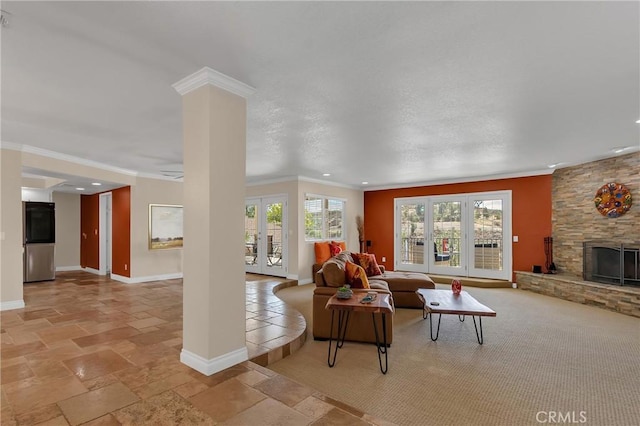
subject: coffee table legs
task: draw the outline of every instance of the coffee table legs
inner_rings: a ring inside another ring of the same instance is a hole
[[[476,323],[475,316],[472,316],[473,321],[477,339],[478,343],[482,346],[483,342],[482,316],[478,316],[478,320],[479,324]],[[437,314],[439,315],[437,328],[436,333],[434,338],[432,319],[433,313],[429,313],[425,314],[429,317],[430,331],[430,337],[432,341],[437,341],[439,335],[440,323],[442,314]],[[458,315],[459,321],[464,323],[465,316],[463,315]],[[427,319],[426,318],[423,312],[423,319]]]
[[[338,326],[337,335],[335,343],[335,347],[332,351],[333,345],[333,329],[335,310],[332,310],[328,355],[327,361],[330,368],[335,365],[338,349],[342,347],[344,343],[348,324],[350,311],[338,310]],[[375,319],[375,314],[372,313],[372,317],[378,355],[380,371],[384,374],[386,374],[388,369],[388,351],[387,344],[386,321],[386,313],[381,313],[382,325],[382,330],[383,340],[381,345]],[[384,355],[384,368],[383,366],[382,355]]]

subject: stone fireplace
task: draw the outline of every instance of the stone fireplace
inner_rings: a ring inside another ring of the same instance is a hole
[[[640,243],[634,243],[628,244],[603,241],[586,241],[583,245],[583,279],[587,281],[609,284],[622,285],[631,285],[640,286]]]

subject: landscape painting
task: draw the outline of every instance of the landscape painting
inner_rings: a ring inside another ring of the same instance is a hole
[[[183,207],[178,205],[149,204],[149,250],[166,249],[174,249],[183,247]]]

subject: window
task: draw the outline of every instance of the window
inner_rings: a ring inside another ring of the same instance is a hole
[[[304,207],[305,209],[305,240],[309,241],[326,239],[343,240],[345,232],[343,222],[345,207],[345,200],[314,195],[306,195]]]

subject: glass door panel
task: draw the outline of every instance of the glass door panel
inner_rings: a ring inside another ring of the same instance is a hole
[[[247,200],[245,206],[245,269],[247,272],[260,273],[260,268],[258,263],[259,237],[258,219],[260,214],[260,207],[259,200]]]
[[[504,273],[506,253],[510,238],[505,232],[504,225],[505,221],[504,214],[504,208],[505,200],[501,198],[486,198],[477,197],[472,200],[473,210],[473,237],[469,247],[471,258],[470,272],[475,276],[510,279],[509,275]]]
[[[266,263],[265,267],[269,270],[268,274],[274,275],[275,269],[282,270],[283,262],[283,211],[284,203],[280,201],[275,202],[267,202],[265,206],[266,216]]]
[[[397,218],[396,227],[399,241],[396,245],[396,252],[395,256],[396,270],[413,271],[425,271],[425,204],[420,202],[408,202],[398,201],[396,206]]]
[[[442,200],[434,199],[431,203],[431,225],[430,266],[429,270],[436,273],[460,275],[464,274],[465,268],[465,258],[463,210],[464,201],[459,199],[454,199]]]

